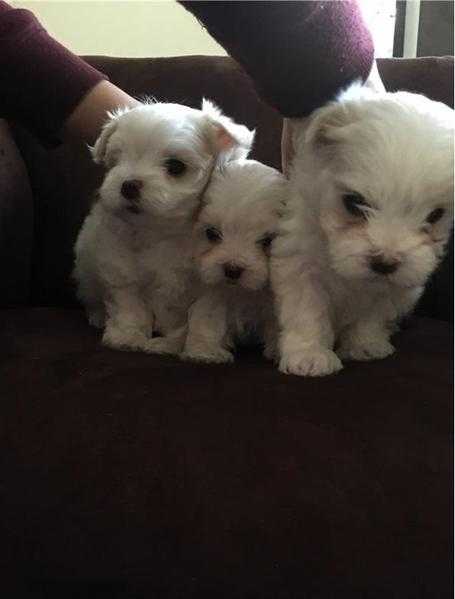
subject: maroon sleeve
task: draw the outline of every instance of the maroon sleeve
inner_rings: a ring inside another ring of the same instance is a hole
[[[187,1],[181,0],[181,4],[197,18],[207,30],[244,69],[253,80],[260,95],[286,117],[305,116],[334,97],[338,91],[356,79],[366,80],[373,64],[374,51],[372,39],[356,2],[352,0],[334,1],[216,1]]]
[[[21,9],[14,9],[6,3],[0,0],[0,117],[19,122],[47,143],[54,144],[59,142],[59,135],[66,120],[80,101],[95,85],[106,77],[66,49],[49,35],[30,11]]]

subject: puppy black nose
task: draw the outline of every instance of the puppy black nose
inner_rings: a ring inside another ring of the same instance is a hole
[[[224,271],[226,278],[233,280],[238,280],[241,276],[244,270],[244,269],[234,264],[225,264],[224,267]]]
[[[121,193],[123,197],[129,200],[137,200],[140,196],[140,191],[143,185],[142,181],[138,180],[127,180],[122,183],[121,189]]]
[[[379,257],[373,257],[370,262],[370,269],[376,273],[386,275],[391,274],[397,270],[399,263],[397,260],[391,260],[387,261],[383,258]]]

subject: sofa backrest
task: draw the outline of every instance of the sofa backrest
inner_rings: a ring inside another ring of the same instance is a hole
[[[72,249],[77,233],[90,205],[92,196],[102,177],[102,171],[92,163],[87,148],[66,145],[50,150],[43,147],[27,132],[19,127],[14,127],[14,136],[28,170],[34,203],[34,225],[33,258],[30,279],[30,302],[34,305],[74,305],[74,290],[70,280],[73,257]],[[278,113],[260,101],[250,80],[232,59],[225,57],[190,56],[186,57],[146,59],[125,59],[101,57],[86,58],[88,62],[108,75],[111,81],[136,97],[153,96],[158,100],[176,102],[199,107],[204,96],[220,104],[227,114],[257,131],[253,157],[275,167],[280,168],[280,151],[281,119]],[[377,62],[387,88],[391,90],[405,89],[422,93],[453,106],[453,58],[430,58],[413,60],[385,59]]]

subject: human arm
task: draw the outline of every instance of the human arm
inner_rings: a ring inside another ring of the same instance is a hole
[[[133,105],[137,101],[108,81],[105,75],[97,71],[50,36],[30,11],[12,8],[9,4],[0,0],[0,117],[19,122],[47,144],[56,145],[67,137],[93,144],[106,117],[106,112],[120,105]]]
[[[261,97],[286,117],[292,118],[305,116],[335,97],[338,92],[356,79],[367,80],[373,63],[373,42],[356,1],[277,2],[273,1],[260,2],[200,1],[196,2],[181,0],[181,4],[195,16],[207,30],[243,68],[252,79]]]

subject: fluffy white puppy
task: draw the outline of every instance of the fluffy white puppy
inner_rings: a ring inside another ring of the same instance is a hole
[[[188,305],[191,301],[191,236],[194,216],[215,164],[247,155],[251,147],[254,134],[245,127],[234,123],[209,102],[204,100],[202,110],[166,103],[148,103],[130,110],[121,110],[111,115],[92,151],[95,162],[105,164],[107,172],[96,201],[81,230],[75,248],[76,258],[74,276],[78,285],[78,294],[86,309],[90,323],[104,329],[103,343],[114,348],[170,353],[181,351],[179,328],[185,324]],[[154,332],[159,332],[161,337],[150,338]]]
[[[276,294],[280,326],[280,371],[287,373],[315,376],[330,374],[342,368],[342,360],[367,360],[384,358],[395,351],[389,339],[400,318],[413,308],[428,278],[440,261],[450,232],[453,216],[453,111],[445,105],[414,94],[402,92],[377,94],[355,85],[340,96],[339,100],[315,112],[308,125],[296,137],[296,155],[291,174],[291,191],[287,214],[275,243],[272,271],[273,288]]]
[[[204,197],[202,209],[195,227],[195,263],[201,284],[199,297],[189,310],[188,331],[182,358],[208,362],[229,362],[233,360],[232,350],[237,339],[252,335],[265,343],[265,356],[272,357],[276,354],[276,328],[269,279],[269,257],[272,240],[276,234],[280,212],[287,188],[284,177],[274,169],[252,160],[240,160],[230,163],[215,172]]]

